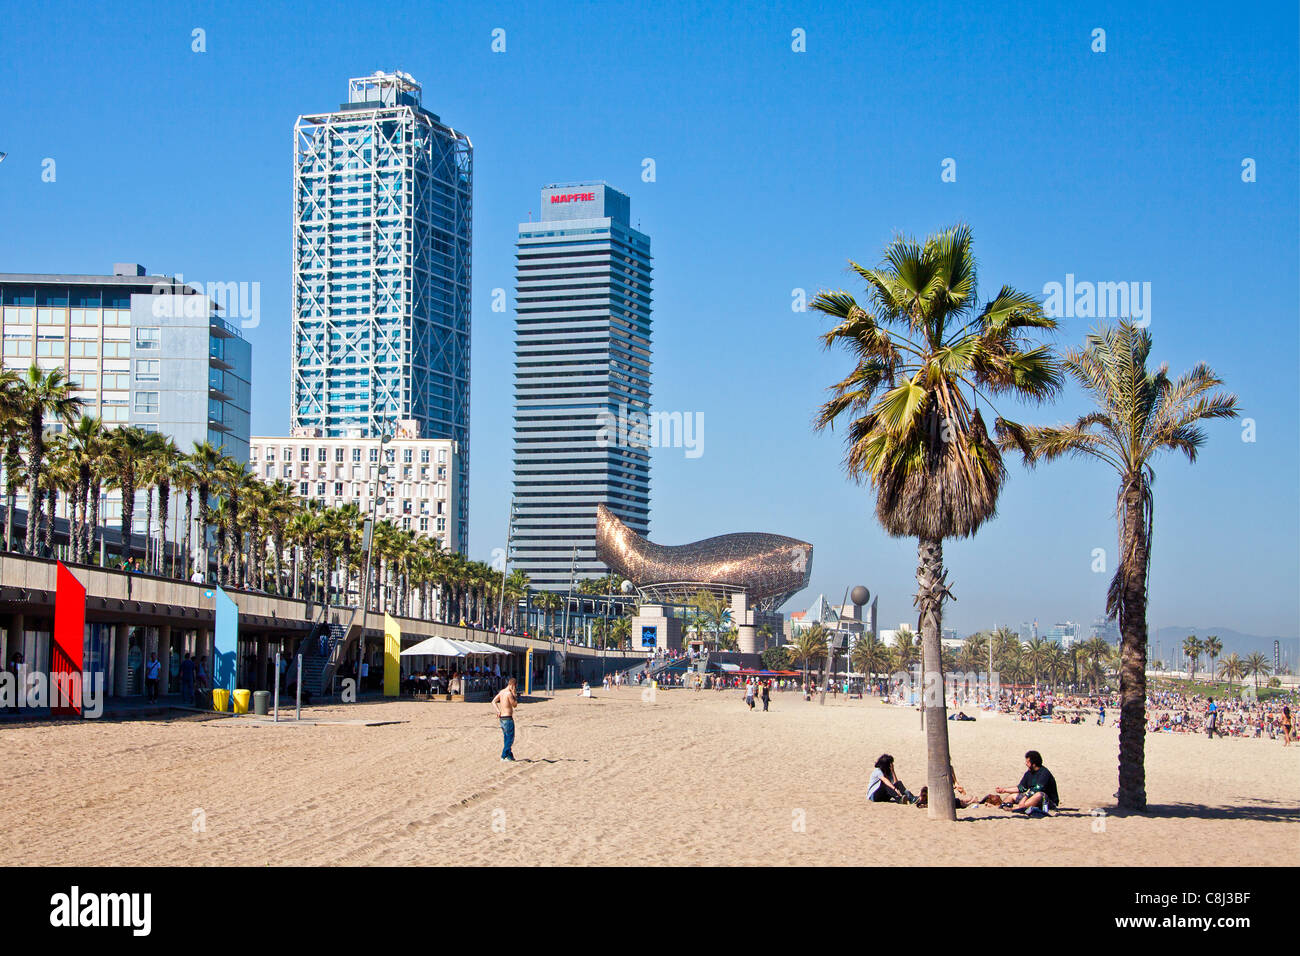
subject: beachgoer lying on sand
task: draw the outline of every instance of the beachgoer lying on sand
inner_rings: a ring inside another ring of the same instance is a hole
[[[1060,805],[1056,782],[1050,771],[1043,766],[1041,755],[1036,751],[1032,750],[1025,753],[1026,771],[1015,790],[1001,787],[996,788],[997,794],[1016,794],[1014,800],[1004,800],[1000,805],[1015,812],[1023,812],[1030,816],[1047,814]]]
[[[877,760],[869,781],[867,796],[868,802],[891,802],[913,804],[917,799],[897,777],[894,771],[894,758],[888,754],[882,754]]]

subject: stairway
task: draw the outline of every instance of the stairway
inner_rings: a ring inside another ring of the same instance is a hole
[[[313,631],[309,639],[302,644],[303,666],[303,690],[313,696],[325,696],[329,690],[329,683],[333,675],[330,665],[347,636],[348,626],[340,623],[320,623]],[[322,652],[321,641],[322,630],[325,637],[325,645]]]

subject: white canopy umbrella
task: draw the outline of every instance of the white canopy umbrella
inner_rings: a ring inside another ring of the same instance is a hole
[[[463,657],[472,652],[459,643],[437,636],[426,639],[400,652],[401,656],[426,656]]]
[[[473,648],[476,653],[497,655],[504,654],[508,655],[511,652],[483,642],[473,641],[456,642]]]

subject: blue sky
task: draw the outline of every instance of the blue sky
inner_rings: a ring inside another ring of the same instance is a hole
[[[1063,279],[1150,282],[1155,356],[1177,370],[1208,360],[1238,394],[1258,440],[1247,444],[1237,423],[1212,423],[1199,463],[1158,462],[1150,624],[1218,625],[1266,636],[1300,634],[1297,385],[1297,13],[1294,5],[1079,5],[878,4],[835,10],[824,4],[471,4],[383,3],[31,5],[7,10],[1,71],[9,94],[0,108],[0,271],[103,272],[120,260],[195,279],[262,283],[262,325],[253,331],[255,432],[287,429],[292,127],[297,114],[332,109],[346,97],[347,79],[379,69],[408,71],[423,84],[425,105],[475,143],[471,555],[484,559],[504,541],[511,472],[512,314],[491,312],[492,289],[513,287],[513,240],[546,182],[601,178],[631,194],[633,222],[651,236],[655,258],[654,401],[657,410],[704,413],[704,455],[665,448],[654,455],[652,538],[670,544],[741,529],[787,532],[815,543],[813,583],[786,611],[861,582],[880,595],[882,627],[913,619],[915,542],[886,538],[874,520],[872,495],[843,478],[841,438],[808,427],[827,385],[847,371],[848,356],[821,351],[817,315],[791,311],[793,289],[851,288],[845,260],[873,261],[894,232],[925,233],[963,219],[973,225],[984,286],[1007,283],[1034,292]],[[1115,555],[1114,476],[1099,464],[1072,461],[1027,474],[1015,464],[996,521],[946,551],[955,597],[944,622],[964,632],[996,623],[1090,619],[1101,610],[1108,575],[1090,571],[1094,547]],[[1085,399],[1072,390],[1054,407],[1025,413],[1031,421],[1057,421],[1080,413]],[[1093,322],[1065,320],[1060,343],[1077,343]],[[207,53],[191,52],[192,29],[206,30]],[[1258,181],[1242,182],[1241,162],[1255,159]],[[1091,52],[1093,29],[1106,30],[1106,52]],[[943,159],[956,160],[956,182],[941,182]],[[56,160],[56,181],[41,181],[43,159]],[[806,53],[792,51],[792,30],[806,31]],[[505,30],[505,53],[490,49],[495,28]],[[655,160],[655,181],[642,181],[643,159]]]

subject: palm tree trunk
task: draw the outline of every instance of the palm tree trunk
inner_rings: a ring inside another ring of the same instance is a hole
[[[25,539],[25,551],[29,554],[35,554],[38,541],[38,528],[40,523],[42,499],[39,481],[42,469],[44,448],[43,435],[43,419],[34,413],[29,420],[28,494],[27,499],[28,509]]]
[[[1146,615],[1147,599],[1147,572],[1149,557],[1149,492],[1142,477],[1127,480],[1121,495],[1123,522],[1122,556],[1117,575],[1119,590],[1118,616],[1122,638],[1119,674],[1121,695],[1118,805],[1125,809],[1145,810],[1147,805],[1145,786],[1145,672],[1148,636]]]
[[[89,534],[89,553],[87,557],[88,564],[93,561],[95,549],[95,539],[97,534],[102,539],[102,529],[100,529],[100,513],[101,485],[98,478],[93,478],[91,486],[89,503],[91,514]]]
[[[182,563],[182,577],[188,581],[192,574],[190,567],[191,554],[190,549],[192,533],[192,519],[193,491],[186,487],[185,530]]]
[[[128,562],[132,555],[132,531],[135,496],[135,486],[133,477],[127,479],[125,475],[121,485],[122,505],[121,528],[121,557],[124,562]]]
[[[48,499],[48,519],[44,529],[45,534],[44,549],[46,556],[54,556],[54,543],[58,498],[58,490],[52,487],[47,493]],[[69,515],[69,532],[71,529],[71,519]]]
[[[923,664],[923,681],[920,689],[926,730],[927,756],[928,817],[955,821],[955,801],[951,775],[951,765],[941,656],[942,604],[947,592],[941,540],[921,538],[918,542],[917,593],[916,600],[920,618]]]
[[[160,528],[157,571],[160,575],[167,573],[166,562],[167,525],[170,509],[170,482],[163,480],[157,484],[158,506]]]

